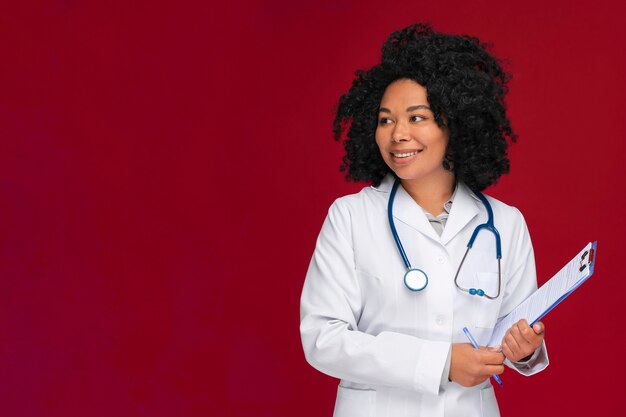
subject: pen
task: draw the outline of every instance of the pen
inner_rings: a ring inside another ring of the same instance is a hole
[[[468,327],[463,327],[463,331],[467,337],[474,348],[479,349],[480,349],[480,347],[467,328]],[[499,386],[503,387],[503,384],[501,380],[498,375],[494,374],[492,376],[495,381],[499,384]]]

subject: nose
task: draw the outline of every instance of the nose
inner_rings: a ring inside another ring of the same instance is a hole
[[[408,124],[404,121],[398,121],[395,125],[392,134],[392,140],[397,143],[410,140],[409,133]]]

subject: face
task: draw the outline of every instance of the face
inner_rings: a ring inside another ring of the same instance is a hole
[[[385,91],[380,104],[377,129],[375,135],[377,144],[384,160],[391,170],[403,181],[416,182],[435,180],[450,175],[450,171],[443,168],[443,161],[449,139],[447,131],[438,125],[429,106],[426,89],[415,81],[406,79],[401,79],[390,84]]]

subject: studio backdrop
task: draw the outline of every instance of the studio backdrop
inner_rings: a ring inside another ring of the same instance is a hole
[[[529,406],[539,415],[616,415],[623,407],[625,365],[621,358],[625,283],[621,266],[625,226],[623,108],[626,66],[622,3],[615,1],[572,2],[426,1],[398,2],[331,0],[300,2],[278,0],[221,2],[32,0],[1,4],[0,22],[0,415],[15,417],[48,416],[331,416],[338,381],[313,369],[305,361],[299,337],[299,297],[315,241],[331,202],[368,184],[347,183],[339,170],[343,149],[331,136],[333,112],[340,95],[348,90],[355,70],[369,68],[379,60],[380,46],[389,33],[414,22],[431,22],[438,31],[472,34],[489,43],[512,75],[507,111],[520,140],[510,148],[511,173],[485,192],[522,210],[533,241],[540,285],[589,241],[598,240],[596,274],[545,319],[550,367],[529,379],[507,369],[504,389],[496,390],[503,416],[525,416]]]

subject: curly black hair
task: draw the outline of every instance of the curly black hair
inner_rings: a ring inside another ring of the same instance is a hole
[[[507,157],[508,140],[514,142],[516,138],[506,114],[505,96],[510,75],[502,69],[499,60],[487,51],[488,46],[475,37],[437,33],[427,24],[416,24],[391,34],[383,45],[381,63],[368,70],[357,70],[350,90],[340,97],[333,126],[335,139],[344,141],[345,153],[341,167],[349,180],[370,182],[378,186],[385,175],[391,171],[382,158],[375,140],[379,106],[385,90],[390,83],[400,79],[411,79],[426,88],[428,101],[438,124],[447,128],[449,133],[449,142],[443,167],[452,169],[458,180],[465,183],[473,190],[479,191],[497,182],[501,175],[509,172],[509,161]]]

